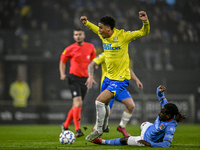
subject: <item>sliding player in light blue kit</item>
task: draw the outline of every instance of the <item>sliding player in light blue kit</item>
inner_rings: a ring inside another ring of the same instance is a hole
[[[141,135],[139,136],[133,136],[120,138],[108,140],[103,140],[99,137],[93,141],[92,142],[96,144],[117,145],[130,145],[141,146],[162,147],[168,147],[171,145],[175,131],[176,131],[177,123],[185,119],[185,115],[181,114],[178,109],[176,105],[172,103],[168,103],[168,102],[164,95],[165,87],[161,85],[157,88],[157,96],[160,102],[161,106],[162,107],[158,117],[156,119],[154,123],[154,124],[147,122],[142,123],[140,127],[141,131]]]

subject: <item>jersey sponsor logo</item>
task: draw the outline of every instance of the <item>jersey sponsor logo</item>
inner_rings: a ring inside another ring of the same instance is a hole
[[[121,49],[120,46],[116,47],[112,47],[111,44],[109,44],[103,43],[103,49],[106,50],[120,50]]]
[[[165,127],[162,123],[159,127],[160,130],[164,129]]]

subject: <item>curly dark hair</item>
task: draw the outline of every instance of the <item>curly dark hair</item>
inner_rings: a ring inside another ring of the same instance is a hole
[[[101,23],[107,26],[111,26],[110,27],[112,31],[116,25],[116,22],[114,18],[110,16],[106,16],[102,17],[99,21]]]
[[[175,115],[175,120],[178,122],[183,121],[181,120],[185,119],[185,117],[186,115],[181,114],[178,109],[176,105],[172,103],[167,103],[169,104],[164,105],[165,110],[166,108],[166,113],[171,115],[171,117],[172,119]]]

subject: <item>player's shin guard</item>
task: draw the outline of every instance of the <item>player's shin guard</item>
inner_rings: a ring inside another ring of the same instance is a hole
[[[106,114],[105,115],[104,123],[103,128],[104,126],[103,130],[106,130],[108,127],[109,113],[110,115],[110,109],[109,105],[105,105]]]
[[[103,127],[105,115],[106,113],[105,104],[96,100],[95,102],[96,106],[96,122],[97,130],[100,134],[101,133],[103,132]]]
[[[133,114],[130,114],[124,111],[119,125],[123,128],[125,128],[128,122],[129,122],[132,115]]]

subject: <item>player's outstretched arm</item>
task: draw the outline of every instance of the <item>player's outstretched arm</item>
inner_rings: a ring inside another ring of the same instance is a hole
[[[172,144],[168,141],[165,141],[156,143],[152,142],[151,143],[144,140],[141,140],[137,141],[137,142],[146,146],[155,147],[168,147]]]
[[[165,98],[164,91],[166,90],[164,86],[162,85],[160,85],[157,89],[157,91],[156,91],[158,99],[160,100],[164,98]]]
[[[137,141],[137,142],[146,146],[151,146],[151,143],[148,142],[144,140],[141,140]]]
[[[99,27],[88,21],[87,17],[85,16],[81,16],[80,19],[84,25],[91,29],[94,33],[98,34],[99,28]]]
[[[143,23],[143,25],[141,29],[137,30],[134,31],[130,37],[131,39],[128,38],[128,40],[134,40],[138,38],[140,38],[144,36],[149,34],[150,30],[150,25],[147,15],[148,14],[144,11],[140,11],[139,14],[139,18]]]
[[[163,106],[168,103],[167,99],[165,97],[164,92],[166,89],[164,86],[160,85],[157,89],[156,94],[157,92],[157,96],[160,102],[161,106]]]
[[[160,101],[162,99],[165,98],[164,93],[164,91],[167,89],[162,85],[160,85],[157,89],[157,96]]]

